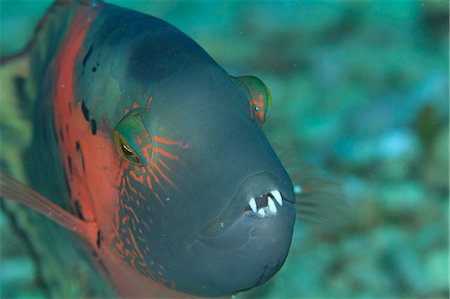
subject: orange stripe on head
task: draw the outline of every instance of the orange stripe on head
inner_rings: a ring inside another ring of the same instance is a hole
[[[160,166],[156,165],[153,161],[150,161],[151,166],[154,167],[164,180],[165,180],[174,188],[178,190],[176,186],[172,181],[172,180],[165,175],[159,167]]]
[[[129,232],[130,238],[133,243],[134,246],[132,247],[136,249],[136,253],[137,253],[139,257],[141,262],[145,265],[145,260],[143,255],[140,250],[139,246],[138,246],[133,233],[131,230],[130,226],[129,228]]]
[[[126,205],[122,206],[131,213],[134,218],[134,220],[138,223],[140,222],[139,219],[136,214],[132,208]]]
[[[145,111],[146,112],[150,111],[149,110],[149,108],[153,98],[152,97],[151,95],[147,100],[147,105]]]
[[[177,144],[177,142],[172,140],[167,139],[162,137],[156,136],[152,136],[153,140],[157,142],[166,144],[171,145]]]
[[[162,165],[166,170],[171,171],[170,167],[169,167],[160,159],[156,160],[158,161],[158,163]]]
[[[87,5],[77,5],[75,14],[72,19],[68,21],[70,25],[59,48],[55,58],[48,73],[51,84],[51,98],[53,109],[54,128],[56,132],[65,132],[64,138],[58,138],[60,153],[65,169],[70,169],[71,163],[73,168],[73,176],[68,177],[68,183],[74,194],[79,194],[78,198],[72,196],[71,201],[78,199],[85,214],[91,212],[102,229],[107,227],[104,224],[114,212],[114,208],[118,201],[117,187],[124,183],[119,175],[114,181],[115,172],[119,167],[119,159],[115,160],[115,155],[111,146],[110,132],[103,126],[91,134],[90,125],[95,119],[90,119],[86,115],[86,106],[83,110],[84,102],[76,98],[77,82],[75,71],[82,58],[83,48],[87,42],[86,38],[92,23],[96,18],[101,6],[94,7]],[[97,120],[96,124],[108,122],[103,118]]]
[[[137,191],[131,184],[128,176],[125,177],[125,178],[127,185],[133,193],[136,193]]]
[[[153,190],[153,185],[152,185],[150,176],[147,176],[146,179],[148,187],[152,190]]]
[[[251,104],[255,105],[261,108],[264,108],[264,103],[259,101],[253,100],[251,100],[250,103]]]
[[[124,171],[126,168],[126,166],[124,160],[121,160],[119,166],[118,170],[116,174],[115,180],[115,184],[117,187],[120,186],[121,181],[123,177]]]
[[[151,176],[152,177],[153,177],[155,181],[158,185],[162,187],[162,186],[159,179],[150,167],[148,167],[146,168]]]
[[[151,156],[148,154],[152,152],[151,149],[153,146],[153,144],[151,143],[149,143],[142,148],[142,153],[144,156],[144,158],[148,161],[150,161],[152,159],[153,155],[152,153],[152,156]]]
[[[133,171],[131,171],[129,172],[132,178],[136,181],[142,184],[144,183],[144,177],[142,175],[138,175]]]
[[[155,147],[153,151],[153,153],[159,153],[164,156],[170,159],[175,160],[179,160],[179,157],[175,155],[173,155],[159,148]]]

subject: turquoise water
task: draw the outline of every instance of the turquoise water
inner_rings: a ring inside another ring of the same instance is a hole
[[[264,286],[238,296],[244,298],[370,298],[405,297],[448,298],[448,210],[449,120],[448,1],[401,1],[363,2],[349,1],[109,1],[157,16],[173,24],[193,38],[221,65],[232,75],[253,74],[263,79],[272,90],[273,102],[271,114],[264,128],[271,141],[304,163],[326,172],[340,182],[350,207],[350,219],[344,228],[335,230],[301,220],[297,222],[290,255],[280,273]],[[0,218],[1,242],[1,297],[18,298],[47,296],[38,286],[32,260],[3,214]],[[21,48],[31,35],[34,25],[48,6],[48,1],[2,1],[0,3],[1,22],[0,48],[3,53],[12,53]],[[2,135],[2,160],[19,160],[9,151],[22,140],[8,141]],[[27,125],[8,117],[11,107],[0,104],[2,124],[9,122],[19,131]],[[2,89],[7,87],[9,82],[1,80]]]

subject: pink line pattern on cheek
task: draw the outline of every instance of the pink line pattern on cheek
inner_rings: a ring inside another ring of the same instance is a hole
[[[153,260],[150,239],[155,230],[154,215],[165,210],[165,198],[169,192],[179,192],[176,182],[176,175],[170,170],[175,164],[182,162],[181,158],[175,153],[175,149],[187,149],[186,142],[181,143],[161,136],[152,136],[145,130],[140,136],[136,136],[134,140],[139,147],[140,158],[144,165],[134,165],[122,157],[115,182],[119,192],[119,207],[116,213],[115,224],[118,234],[114,241],[114,246],[120,257],[134,269],[143,275],[168,285],[172,284],[164,279],[164,267]],[[133,102],[132,106],[124,110],[125,114],[136,108],[145,108],[145,112],[149,111],[153,98],[145,94],[140,100]]]
[[[134,166],[145,179],[147,186],[158,200],[162,206],[164,206],[159,192],[155,188],[155,184],[162,192],[167,191],[171,188],[179,191],[173,179],[167,171],[170,171],[170,168],[164,160],[165,159],[180,161],[180,157],[170,152],[173,146],[181,147],[183,149],[187,148],[179,142],[155,135],[156,136],[152,136],[151,141],[146,144],[141,144],[141,150],[143,157],[145,160],[145,167]],[[138,139],[143,140],[149,140],[150,136],[147,131]],[[160,148],[164,146],[164,149]]]
[[[178,191],[178,189],[171,179],[165,174],[155,162],[151,161],[150,162],[151,167],[155,168],[162,178],[166,181],[174,188]]]

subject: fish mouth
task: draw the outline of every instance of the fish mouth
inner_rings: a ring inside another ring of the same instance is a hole
[[[204,260],[208,257],[207,265],[200,267],[202,273],[208,273],[208,282],[212,283],[211,295],[233,294],[263,284],[279,271],[287,256],[291,242],[296,215],[293,187],[287,174],[278,177],[266,171],[250,176],[242,183],[226,207],[202,230],[201,235],[192,244],[190,253],[197,252],[200,259]],[[196,265],[200,262],[194,260],[192,265]]]
[[[201,232],[201,236],[206,237],[212,237],[217,236],[225,232],[235,223],[244,217],[250,217],[250,219],[259,220],[274,217],[283,217],[279,214],[283,214],[288,210],[295,209],[294,205],[295,201],[292,185],[289,178],[279,177],[267,172],[261,172],[253,175],[246,178],[237,191],[230,202],[225,208],[220,215],[211,222],[207,224]]]

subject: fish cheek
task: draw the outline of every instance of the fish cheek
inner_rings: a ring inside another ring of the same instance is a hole
[[[152,200],[153,195],[149,196],[148,190],[150,190],[144,175],[139,169],[139,167],[131,166],[124,170],[119,187],[119,207],[117,216],[118,222],[118,238],[115,243],[115,248],[121,258],[133,269],[144,276],[159,282],[164,282],[163,266],[153,259],[154,255],[153,252],[154,248],[150,248],[150,244],[157,238],[154,233],[157,229],[154,224],[153,218],[159,205],[157,200]]]

